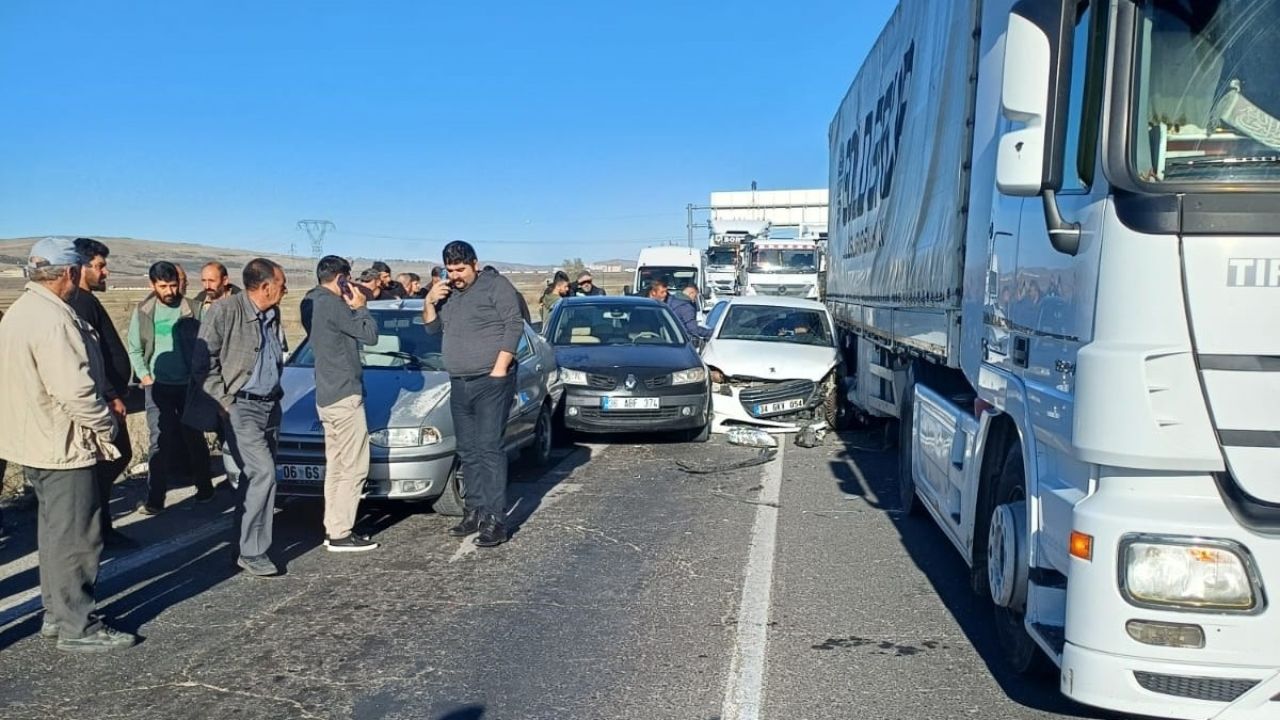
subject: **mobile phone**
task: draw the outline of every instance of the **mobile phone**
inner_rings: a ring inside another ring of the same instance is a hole
[[[353,297],[351,286],[348,280],[345,276],[338,277],[338,283],[341,293],[344,298],[349,299]]]

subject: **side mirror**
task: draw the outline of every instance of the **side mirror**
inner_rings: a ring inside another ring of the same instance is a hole
[[[632,286],[630,285],[625,285],[623,288],[623,295],[631,295],[632,293]]]

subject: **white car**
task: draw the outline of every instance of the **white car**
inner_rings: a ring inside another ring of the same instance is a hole
[[[712,331],[702,350],[702,359],[709,369],[712,383],[713,432],[725,432],[730,426],[747,424],[778,432],[793,432],[808,423],[824,419],[835,428],[838,409],[841,369],[832,320],[825,306],[815,301],[787,297],[743,296],[722,300],[709,312],[705,325]]]

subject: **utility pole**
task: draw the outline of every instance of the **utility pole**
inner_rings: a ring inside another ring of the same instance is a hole
[[[311,242],[312,257],[317,259],[323,256],[324,238],[328,232],[335,229],[335,224],[328,220],[303,219],[298,221],[296,227],[307,233]]]
[[[687,237],[688,247],[693,248],[693,217],[694,205],[690,202],[687,206]]]

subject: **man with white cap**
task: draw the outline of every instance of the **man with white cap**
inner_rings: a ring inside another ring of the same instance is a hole
[[[93,472],[98,461],[119,458],[119,452],[112,443],[118,424],[101,391],[107,384],[97,337],[91,327],[77,316],[67,301],[76,291],[84,261],[71,238],[46,238],[33,245],[27,264],[28,285],[0,323],[0,396],[5,397],[3,431],[0,435],[0,456],[25,467],[26,479],[33,486],[38,502],[38,555],[42,595],[46,614],[41,636],[56,637],[58,650],[99,653],[133,646],[137,637],[110,628],[94,615],[94,592],[102,546],[102,530],[98,515],[101,501]]]

